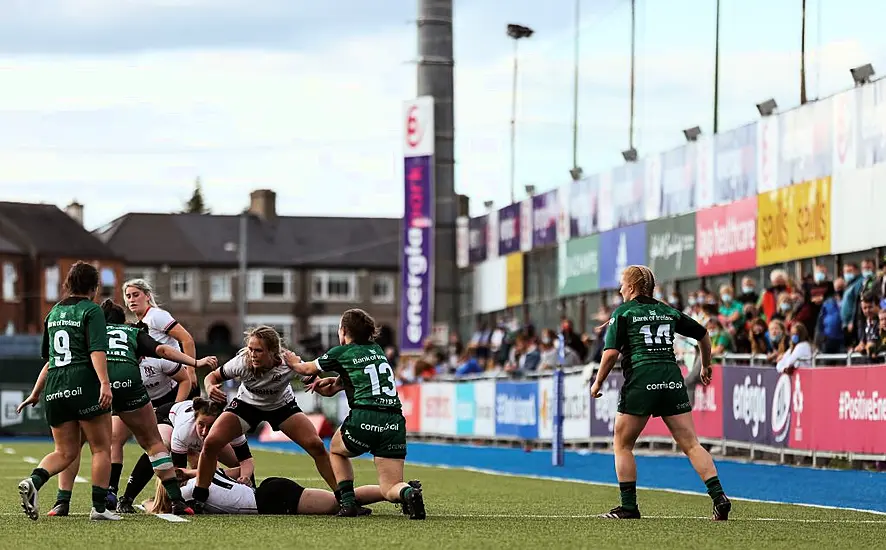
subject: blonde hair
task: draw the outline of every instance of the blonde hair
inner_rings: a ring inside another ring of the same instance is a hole
[[[156,298],[153,288],[145,279],[139,278],[135,278],[123,282],[122,289],[124,296],[127,287],[134,287],[143,293],[147,296],[149,305],[153,307],[159,307]]]
[[[640,265],[630,265],[623,272],[623,277],[626,284],[634,287],[636,293],[641,296],[652,297],[654,294],[654,290],[656,285],[654,275],[650,269],[646,266]]]
[[[279,334],[273,327],[262,325],[253,328],[245,332],[244,342],[246,345],[238,351],[238,356],[246,358],[245,363],[247,368],[257,375],[261,375],[271,370],[283,362],[282,354],[283,348],[283,341]],[[257,338],[262,342],[271,356],[276,358],[275,363],[268,367],[254,367],[251,362],[245,357],[248,353],[248,341],[252,338]]]
[[[155,494],[153,499],[149,508],[146,507],[148,513],[157,514],[171,513],[172,507],[168,494],[160,480],[155,478],[156,480]]]

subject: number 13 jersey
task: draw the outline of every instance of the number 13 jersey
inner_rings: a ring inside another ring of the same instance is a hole
[[[396,411],[401,409],[401,403],[397,393],[394,373],[381,347],[376,344],[363,345],[351,343],[346,345],[334,347],[315,361],[322,372],[336,372],[341,378],[350,408],[357,408]]]
[[[622,366],[626,382],[630,380],[633,370],[652,365],[677,368],[673,345],[674,334],[680,334],[700,341],[706,335],[706,329],[689,317],[673,307],[649,297],[640,296],[619,306],[612,314],[605,336],[604,349],[615,349],[623,355]]]

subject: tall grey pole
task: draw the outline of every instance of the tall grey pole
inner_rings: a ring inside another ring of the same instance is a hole
[[[241,339],[246,331],[247,299],[247,289],[248,227],[248,214],[244,212],[240,214],[239,223],[238,256],[239,264],[238,275],[237,279],[238,283],[238,319]]]
[[[518,39],[514,38],[513,65],[512,94],[512,103],[510,129],[510,203],[514,204],[516,200],[515,173],[515,152],[516,130],[516,102],[517,90],[518,68]]]
[[[573,159],[573,170],[577,170],[578,166],[577,158],[578,140],[579,77],[580,75],[580,14],[581,0],[575,0],[574,59],[574,75],[573,98],[573,128],[572,143],[573,149],[572,153]]]

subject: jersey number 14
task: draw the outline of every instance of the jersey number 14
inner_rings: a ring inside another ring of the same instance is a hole
[[[662,324],[658,326],[654,337],[653,334],[652,325],[647,324],[642,326],[639,331],[644,337],[645,344],[649,346],[654,345],[660,345],[665,344],[669,345],[673,343],[670,324]]]

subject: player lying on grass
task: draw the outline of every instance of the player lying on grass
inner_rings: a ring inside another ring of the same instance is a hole
[[[159,430],[165,444],[172,454],[172,464],[179,469],[193,468],[186,471],[189,477],[195,477],[198,458],[203,446],[203,442],[217,419],[224,412],[224,405],[200,397],[179,403],[165,405],[158,410],[158,415],[161,419]],[[219,455],[219,462],[229,467],[239,467],[243,477],[239,481],[243,483],[253,483],[254,461],[246,439],[242,434],[223,448]],[[124,513],[134,513],[133,501],[149,483],[150,477],[136,478],[135,471],[128,483],[118,506],[118,511]]]
[[[336,480],[327,451],[314,425],[298,406],[290,382],[297,374],[283,362],[280,336],[272,327],[260,326],[248,331],[245,340],[246,346],[231,360],[205,377],[205,386],[211,400],[223,404],[227,403],[227,396],[220,386],[223,381],[233,379],[241,381],[237,395],[214,424],[205,439],[198,463],[198,479],[194,491],[193,505],[197,514],[206,500],[220,452],[231,442],[245,433],[255,429],[266,420],[274,430],[279,430],[305,450],[314,460],[320,474],[334,491]]]
[[[661,417],[675,440],[705,484],[713,503],[713,520],[727,520],[732,505],[723,490],[711,455],[698,443],[688,395],[673,349],[673,336],[678,333],[697,340],[701,351],[702,370],[701,379],[706,386],[711,380],[711,340],[704,327],[678,310],[653,298],[655,279],[649,267],[633,265],[626,268],[621,277],[620,292],[625,302],[613,312],[606,332],[603,356],[591,393],[594,398],[602,397],[601,387],[621,354],[624,379],[619,398],[614,437],[615,466],[620,488],[621,505],[600,517],[612,519],[636,519],[641,518],[636,499],[636,463],[633,453],[634,444],[651,416]]]
[[[226,471],[219,469],[215,470],[204,509],[204,513],[215,514],[319,515],[335,515],[340,508],[336,495],[330,491],[303,487],[294,481],[280,477],[271,477],[263,480],[256,490],[236,480],[243,477],[238,467]],[[145,510],[154,514],[169,513],[171,508],[168,494],[163,484],[157,484],[154,498],[143,503]],[[384,501],[380,488],[376,485],[360,487],[356,489],[356,497],[361,506]],[[182,482],[181,493],[187,497],[191,496],[196,485],[196,479],[186,479],[186,472],[179,472],[179,478]]]
[[[405,421],[395,383],[393,370],[388,363],[384,352],[374,341],[379,331],[372,317],[361,309],[350,309],[342,315],[338,332],[341,344],[314,361],[303,363],[300,358],[291,352],[284,353],[285,362],[296,372],[305,376],[314,376],[324,372],[334,372],[339,376],[316,381],[307,387],[323,396],[330,396],[344,389],[351,411],[333,437],[331,444],[332,461],[342,502],[338,516],[351,517],[359,515],[354,488],[354,474],[350,459],[368,452],[373,454],[382,494],[387,501],[402,503],[404,512],[412,519],[425,519],[426,514],[421,487],[403,482],[404,463],[407,452]]]
[[[125,324],[125,313],[122,307],[106,299],[101,306],[106,325],[109,351],[107,355],[108,373],[111,385],[113,415],[119,417],[128,432],[132,432],[140,445],[151,459],[152,473],[171,487],[172,507],[175,514],[188,514],[192,513],[175,491],[176,485],[172,461],[158,430],[157,421],[147,392],[142,382],[138,361],[138,357],[164,357],[171,360],[211,367],[217,364],[216,357],[208,357],[197,361],[170,347],[159,343],[142,330]],[[74,479],[79,468],[79,452],[78,456],[59,478],[59,490],[56,503],[48,516],[68,516]],[[18,407],[19,413],[25,406],[37,403],[43,390],[49,369],[44,367],[30,396]]]

